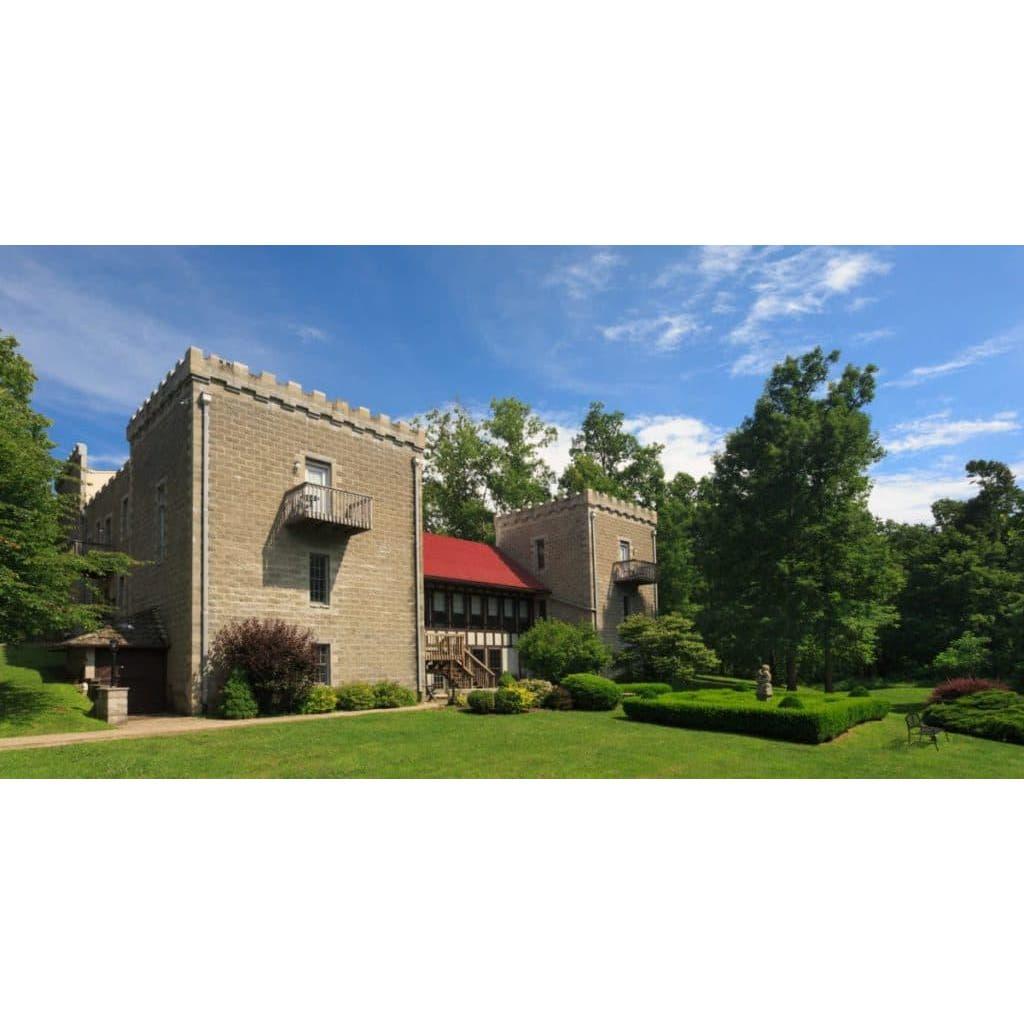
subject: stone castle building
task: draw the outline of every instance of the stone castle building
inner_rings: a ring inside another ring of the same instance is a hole
[[[200,714],[213,703],[217,682],[207,666],[211,643],[224,624],[253,616],[279,619],[311,629],[316,639],[321,681],[334,685],[357,680],[392,679],[424,695],[432,685],[491,685],[501,671],[522,672],[515,649],[519,635],[541,616],[591,622],[613,644],[617,625],[627,613],[656,611],[656,516],[648,509],[590,492],[497,517],[494,547],[423,533],[422,468],[426,434],[408,424],[360,409],[192,347],[157,387],[128,423],[129,459],[117,473],[96,475],[81,444],[70,460],[77,467],[81,516],[74,543],[125,551],[140,563],[128,576],[108,580],[112,625],[68,642],[69,662],[78,676],[100,682],[110,679],[110,638],[119,640],[118,682],[129,687],[129,710]]]

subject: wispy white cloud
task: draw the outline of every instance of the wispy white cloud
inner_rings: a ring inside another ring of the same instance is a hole
[[[915,387],[927,381],[953,373],[994,357],[1004,354],[1018,347],[1024,339],[1024,325],[1019,325],[1005,333],[964,349],[950,359],[941,363],[916,367],[903,377],[892,381],[886,382],[884,386],[904,388]]]
[[[626,342],[646,345],[659,352],[666,352],[676,350],[685,338],[701,329],[698,321],[688,314],[677,314],[627,320],[615,325],[601,328],[601,332],[607,341],[616,342]]]
[[[1018,432],[1021,426],[1016,412],[1008,411],[999,413],[987,419],[953,420],[948,412],[942,412],[913,421],[896,425],[893,430],[883,441],[883,445],[890,454],[919,451],[932,448],[954,446],[982,435]]]
[[[545,278],[545,285],[562,287],[569,298],[577,301],[585,299],[609,286],[614,271],[623,261],[620,255],[610,250],[600,249],[572,262],[565,263],[554,270]]]
[[[878,301],[877,296],[858,296],[845,306],[847,311],[853,313],[858,312],[872,305]]]
[[[326,340],[329,336],[327,331],[312,325],[297,324],[292,326],[291,330],[299,339],[305,342]]]
[[[853,341],[858,344],[867,344],[886,339],[894,336],[896,332],[891,327],[884,327],[871,330],[863,331],[854,334]]]

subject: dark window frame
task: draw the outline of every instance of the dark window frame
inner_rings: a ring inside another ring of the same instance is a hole
[[[468,612],[466,594],[461,591],[452,591],[449,595],[449,620],[452,628],[466,628],[468,621]],[[462,611],[457,613],[455,607],[457,598],[461,599],[462,607]]]
[[[331,686],[331,643],[315,643],[317,662],[317,675],[316,680],[318,685]]]
[[[502,602],[500,596],[489,594],[487,596],[486,615],[485,619],[487,628],[490,629],[500,628],[502,616]],[[491,610],[493,601],[497,603],[497,612],[492,617]]]
[[[475,628],[479,628],[483,627],[485,619],[485,608],[486,596],[478,593],[470,593],[468,596],[469,600],[468,619],[470,627]],[[473,601],[479,602],[479,612],[473,612]]]
[[[546,538],[534,538],[534,552],[535,566],[538,571],[544,571],[546,568]]]
[[[330,555],[323,552],[311,552],[309,554],[309,600],[311,605],[326,607],[330,607]],[[314,565],[322,559],[323,570],[322,574],[315,573]],[[322,598],[315,595],[321,591],[314,591],[315,584],[322,584]]]

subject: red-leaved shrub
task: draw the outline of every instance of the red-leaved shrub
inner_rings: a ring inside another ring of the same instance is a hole
[[[215,667],[228,673],[239,669],[245,673],[262,714],[269,715],[295,712],[301,707],[316,677],[317,661],[313,635],[310,630],[278,620],[251,618],[224,626],[217,634],[212,644],[211,659]]]
[[[959,677],[946,681],[935,688],[929,697],[928,703],[944,702],[953,701],[961,697],[988,690],[999,690],[1008,691],[1010,687],[999,681],[980,678]]]

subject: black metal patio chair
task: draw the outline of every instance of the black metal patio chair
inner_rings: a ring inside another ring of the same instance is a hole
[[[904,716],[907,728],[907,741],[909,746],[916,733],[919,743],[931,742],[938,751],[938,735],[944,735],[948,743],[949,734],[942,728],[925,724],[919,712],[912,712]]]

